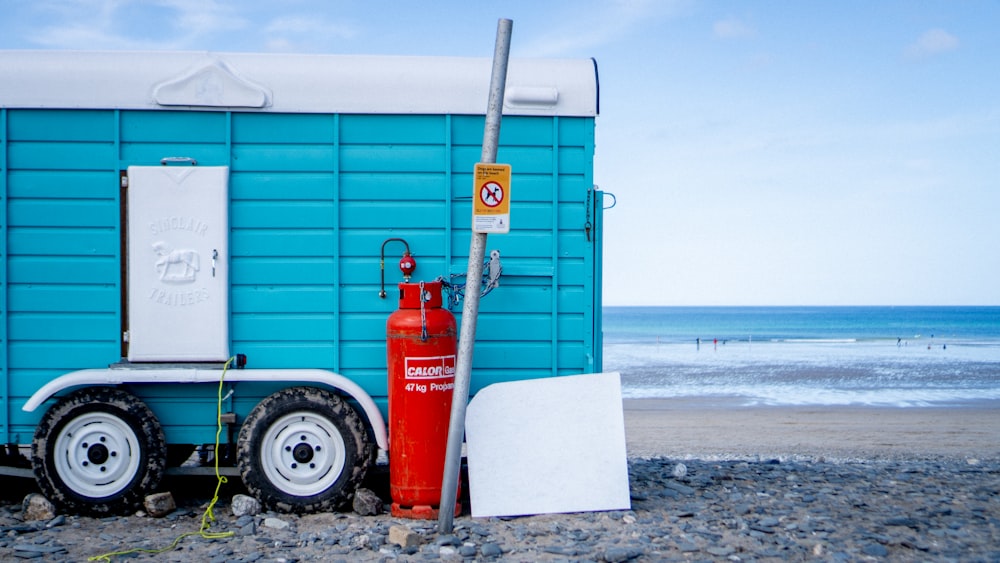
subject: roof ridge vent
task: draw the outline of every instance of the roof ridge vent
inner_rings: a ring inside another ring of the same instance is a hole
[[[505,105],[511,107],[527,106],[554,107],[559,103],[559,90],[555,87],[510,86],[506,89],[505,98]]]
[[[162,82],[154,86],[152,96],[154,102],[161,106],[225,107],[264,108],[270,104],[270,91],[240,76],[226,63],[217,59],[206,62],[179,76]]]

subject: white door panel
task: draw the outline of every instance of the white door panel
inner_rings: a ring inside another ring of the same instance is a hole
[[[228,207],[228,167],[130,166],[128,170],[128,297],[129,336],[128,359],[133,362],[205,361],[224,361],[229,358]]]

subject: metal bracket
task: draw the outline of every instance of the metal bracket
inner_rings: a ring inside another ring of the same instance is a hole
[[[165,157],[160,160],[161,165],[166,166],[169,164],[189,163],[193,166],[197,166],[197,160],[191,157]]]
[[[615,207],[617,202],[616,197],[613,193],[609,192],[603,192],[602,195],[606,197],[611,197],[612,201],[611,205],[607,206],[604,206],[603,209],[606,210],[611,209]]]

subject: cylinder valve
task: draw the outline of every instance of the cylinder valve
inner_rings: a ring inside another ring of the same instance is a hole
[[[403,275],[404,281],[408,282],[416,267],[416,261],[407,250],[400,260],[399,267]]]

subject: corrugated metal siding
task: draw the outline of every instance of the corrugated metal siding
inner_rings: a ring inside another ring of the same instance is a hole
[[[385,320],[397,305],[392,288],[400,280],[395,264],[404,249],[397,242],[387,245],[386,270],[389,298],[379,299],[379,249],[386,237],[406,238],[418,261],[417,280],[462,273],[467,269],[473,166],[481,154],[483,117],[435,115],[335,115],[75,110],[5,110],[3,178],[9,225],[5,225],[7,295],[9,428],[24,443],[41,413],[22,414],[22,401],[46,381],[74,369],[105,366],[120,360],[121,290],[119,171],[130,165],[152,165],[164,156],[189,156],[203,165],[231,166],[231,350],[249,355],[249,368],[312,367],[333,370],[353,378],[378,400],[386,395]],[[472,390],[496,381],[586,372],[597,369],[595,344],[595,251],[584,230],[593,169],[594,121],[591,117],[504,117],[498,161],[512,164],[512,232],[489,237],[488,248],[500,250],[505,269],[500,288],[482,300]],[[185,436],[182,392],[160,389],[148,400],[166,425],[169,439]],[[249,409],[255,401],[237,396],[237,408]],[[194,398],[207,404],[211,396]]]
[[[8,236],[7,214],[0,215],[0,274],[0,326],[0,437],[10,440],[10,413],[14,406],[10,400],[10,387],[7,351],[8,347],[7,328],[8,323],[7,256],[7,244]],[[0,108],[0,203],[3,209],[7,208],[8,194],[7,141],[7,125],[8,117],[6,108]]]
[[[10,421],[14,441],[28,442],[40,413],[25,414],[19,409],[24,399],[49,380],[74,369],[106,366],[119,358],[120,302],[118,180],[116,148],[116,115],[110,111],[7,110],[7,201],[7,288],[7,363],[9,371]]]
[[[337,347],[336,314],[337,259],[336,244],[336,116],[234,114],[232,118],[231,227],[232,330],[233,350],[248,355],[252,367],[313,367],[333,369],[336,364]]]

